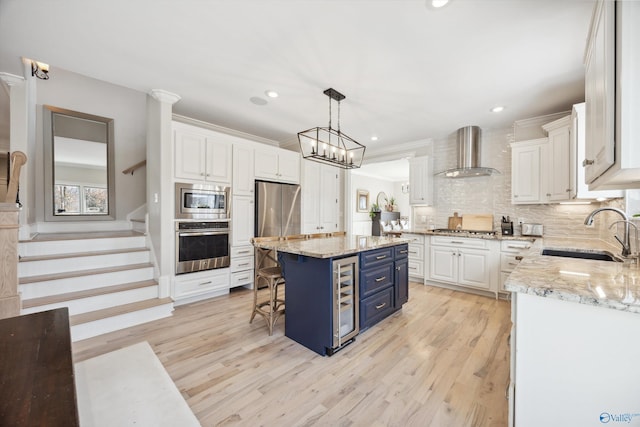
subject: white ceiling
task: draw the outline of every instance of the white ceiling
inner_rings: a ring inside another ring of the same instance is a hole
[[[341,130],[367,146],[367,153],[426,138],[443,138],[464,125],[478,125],[485,129],[511,126],[514,120],[568,110],[573,103],[584,100],[583,54],[594,0],[454,0],[442,10],[427,7],[423,0],[139,0],[0,0],[0,71],[22,75],[20,56],[50,63],[52,80],[58,67],[144,92],[157,88],[171,91],[183,97],[173,108],[176,113],[271,139],[286,145],[295,141],[297,132],[328,123],[328,98],[321,92],[331,86],[347,96],[341,104]],[[281,94],[274,100],[264,95],[268,88]],[[488,111],[498,104],[507,108],[499,114]],[[261,106],[249,101],[256,96],[268,102]],[[369,139],[372,135],[380,137],[375,143]]]

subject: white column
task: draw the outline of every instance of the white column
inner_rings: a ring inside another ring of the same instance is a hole
[[[172,118],[172,105],[180,100],[180,96],[160,89],[155,89],[149,92],[147,103],[147,201],[149,222],[148,227],[152,250],[155,255],[157,268],[156,273],[160,291],[159,297],[169,297],[171,279],[174,273],[174,235],[173,213],[174,209],[173,190],[173,142],[171,126]]]

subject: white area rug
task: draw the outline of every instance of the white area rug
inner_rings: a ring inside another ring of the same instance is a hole
[[[130,426],[144,427],[149,426],[157,427],[164,426],[201,426],[161,363],[146,341],[75,364],[76,385],[80,425],[84,427],[93,426],[97,427]]]

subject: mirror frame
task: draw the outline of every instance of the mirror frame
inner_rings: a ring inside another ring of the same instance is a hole
[[[43,105],[43,134],[44,156],[44,217],[45,221],[71,222],[78,221],[104,221],[115,220],[115,152],[114,129],[114,119],[89,114],[47,105]],[[54,188],[54,166],[53,139],[54,135],[53,128],[53,114],[58,114],[105,123],[107,126],[107,180],[108,202],[108,212],[104,215],[88,215],[84,214],[72,215],[54,215],[54,208],[53,198]]]
[[[369,208],[369,192],[368,190],[364,190],[358,189],[357,191],[356,202],[356,211],[359,212],[368,212]]]

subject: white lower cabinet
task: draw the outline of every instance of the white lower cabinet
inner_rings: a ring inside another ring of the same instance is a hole
[[[509,292],[504,289],[504,284],[511,273],[520,262],[522,259],[522,253],[526,252],[531,247],[532,241],[512,240],[501,240],[500,257],[500,285],[499,290],[502,292]]]
[[[229,289],[230,268],[224,268],[175,276],[173,280],[173,290],[172,295],[176,305],[184,304],[204,299],[227,294]]]
[[[410,279],[422,282],[424,280],[425,270],[425,237],[424,235],[408,233],[403,233],[401,237],[411,239],[408,245],[408,273]]]
[[[254,282],[254,251],[253,246],[249,245],[243,246],[233,246],[230,253],[231,255],[230,270],[231,274],[230,281],[230,288],[242,286],[252,287]]]
[[[447,283],[455,285],[494,292],[498,291],[498,253],[497,242],[482,239],[441,236],[432,236],[431,241],[429,263],[429,280],[437,282]]]

